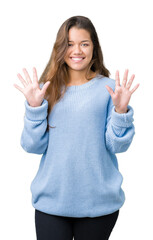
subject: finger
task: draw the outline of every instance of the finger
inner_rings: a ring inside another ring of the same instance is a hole
[[[122,86],[125,87],[127,82],[128,73],[128,69],[126,69],[124,75],[122,83]]]
[[[16,84],[13,84],[13,86],[23,93],[25,92],[23,92],[24,90]]]
[[[18,77],[21,82],[24,86],[25,88],[27,86],[27,82],[24,80],[20,74],[17,74]]]
[[[134,91],[138,88],[140,84],[139,83],[130,91],[131,93],[132,95]]]
[[[117,69],[115,76],[115,88],[118,86],[120,86],[120,80],[119,75],[119,71]]]
[[[130,88],[135,77],[135,75],[133,74],[130,79],[127,85],[127,89],[131,89]]]
[[[43,86],[41,90],[43,94],[44,96],[47,89],[50,84],[50,81],[47,81]]]
[[[37,72],[35,67],[33,67],[33,82],[38,83],[38,79]]]
[[[24,68],[23,67],[23,71],[25,75],[26,79],[28,83],[32,83],[32,82],[28,73],[26,69]]]
[[[104,87],[106,87],[111,96],[113,96],[114,92],[113,92],[112,88],[107,85]]]

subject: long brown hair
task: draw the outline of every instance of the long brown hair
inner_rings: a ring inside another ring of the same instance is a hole
[[[67,87],[68,79],[68,67],[64,60],[64,58],[68,48],[68,35],[70,28],[74,27],[74,26],[80,29],[84,29],[88,31],[90,35],[94,47],[93,50],[93,56],[88,68],[86,75],[86,77],[89,81],[91,79],[89,73],[91,70],[97,74],[100,74],[106,77],[109,77],[110,73],[104,65],[102,52],[97,34],[95,28],[90,19],[86,17],[82,16],[73,16],[65,21],[61,26],[58,31],[51,55],[51,56],[39,80],[39,83],[44,83],[50,80],[50,84],[46,91],[44,98],[48,101],[48,117],[55,103],[63,97]],[[51,127],[48,122],[47,131]]]

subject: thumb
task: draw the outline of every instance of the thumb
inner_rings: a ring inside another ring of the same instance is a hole
[[[48,81],[43,85],[42,90],[43,95],[45,95],[45,93],[47,89],[50,84],[50,81]]]
[[[107,85],[105,86],[111,96],[115,93],[113,91],[112,88]]]

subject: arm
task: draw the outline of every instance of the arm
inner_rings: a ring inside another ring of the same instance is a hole
[[[22,147],[26,152],[38,154],[43,154],[47,148],[48,145],[49,133],[50,132],[46,131],[47,127],[47,119],[48,101],[45,99],[44,99],[41,105],[37,107],[34,107],[30,106],[27,100],[25,102],[25,110],[24,123],[24,127],[21,136],[20,143]]]
[[[125,152],[129,147],[132,141],[133,137],[135,133],[135,128],[133,122],[134,121],[133,116],[134,112],[132,107],[129,105],[127,106],[128,110],[128,112],[126,113],[119,113],[115,112],[115,107],[113,104],[111,97],[110,98],[108,106],[108,111],[106,127],[105,135],[106,145],[107,149],[112,153],[118,153]]]

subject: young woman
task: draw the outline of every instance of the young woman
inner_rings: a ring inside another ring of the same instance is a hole
[[[23,93],[26,98],[25,105],[24,128],[21,137],[21,145],[26,152],[38,154],[43,154],[40,163],[38,171],[31,184],[32,200],[32,204],[35,209],[35,222],[37,239],[40,240],[69,240],[74,238],[76,240],[104,240],[108,239],[117,220],[120,209],[124,203],[125,196],[121,186],[123,178],[119,171],[117,158],[115,154],[125,152],[129,147],[132,141],[135,131],[133,123],[133,109],[129,104],[130,98],[134,91],[138,88],[139,84],[130,90],[134,78],[133,74],[128,82],[128,71],[126,69],[121,86],[118,70],[116,74],[115,80],[109,78],[109,71],[104,65],[102,52],[96,31],[92,23],[88,18],[81,16],[74,16],[65,21],[59,29],[50,59],[38,82],[38,80],[36,68],[33,68],[33,83],[26,69],[24,68],[25,79],[18,73],[18,77],[24,87],[22,88],[15,84],[14,85],[17,89]]]

